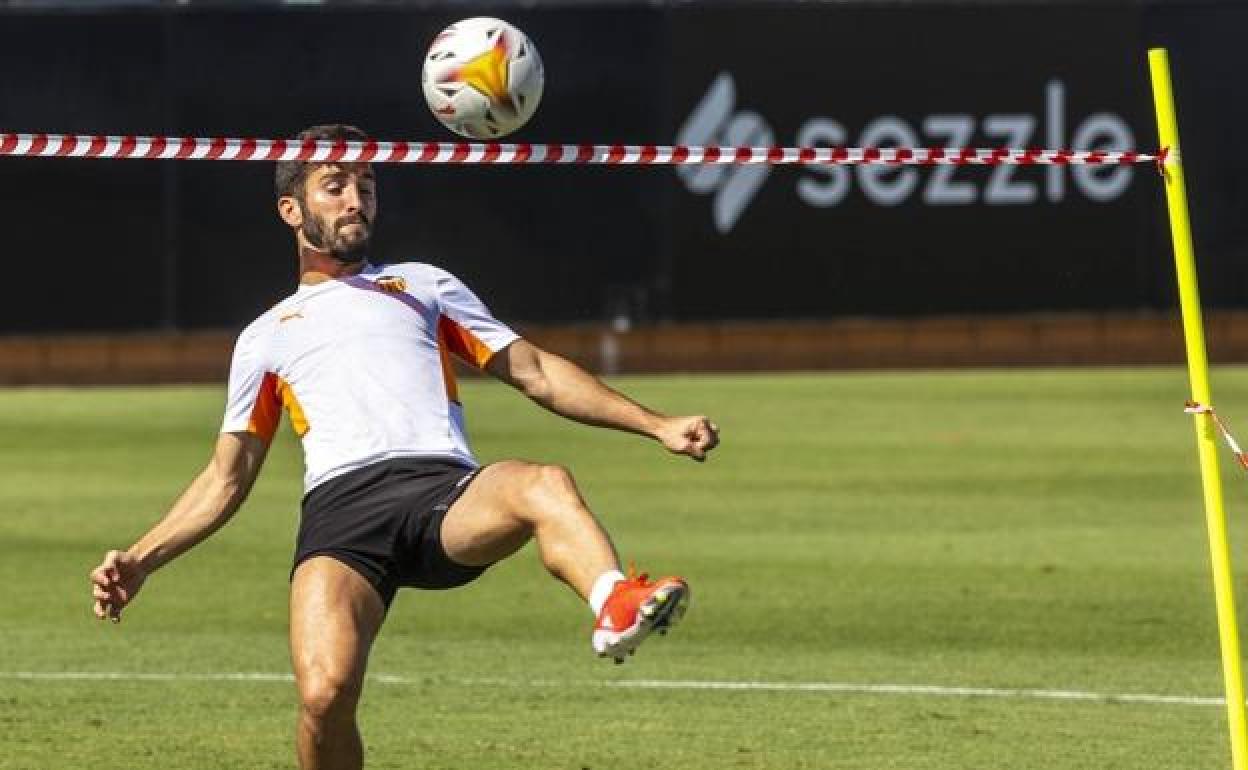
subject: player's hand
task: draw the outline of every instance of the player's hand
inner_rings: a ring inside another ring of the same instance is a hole
[[[693,416],[691,417],[675,417],[665,418],[657,433],[657,437],[670,452],[686,455],[700,462],[704,461],[708,453],[719,444],[719,428],[706,416]]]
[[[93,591],[95,616],[101,620],[108,618],[115,622],[120,622],[122,609],[131,601],[140,589],[147,576],[146,572],[139,564],[137,560],[127,552],[114,550],[107,553],[103,561],[90,575]]]

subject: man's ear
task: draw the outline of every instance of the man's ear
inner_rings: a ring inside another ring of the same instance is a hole
[[[284,222],[289,226],[293,228],[297,228],[302,226],[304,219],[302,208],[298,200],[293,196],[281,196],[278,200],[277,207],[279,215]]]

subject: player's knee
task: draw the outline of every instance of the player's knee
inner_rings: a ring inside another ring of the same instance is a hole
[[[305,716],[317,722],[329,722],[352,718],[359,698],[360,690],[359,684],[348,677],[336,676],[328,672],[319,671],[302,678],[299,685],[301,708]]]
[[[535,466],[535,476],[534,485],[538,493],[546,497],[553,497],[562,501],[579,499],[579,495],[574,478],[568,469],[560,465],[546,464]]]
[[[509,461],[506,465],[499,463],[498,471],[504,473],[507,480],[509,498],[519,518],[531,526],[535,526],[542,520],[550,517],[563,515],[571,505],[579,504],[580,496],[571,472],[564,466],[516,461]]]

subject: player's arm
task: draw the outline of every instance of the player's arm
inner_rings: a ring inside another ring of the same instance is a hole
[[[267,454],[268,442],[248,432],[221,433],[210,461],[173,505],[165,516],[126,551],[108,551],[102,563],[91,573],[96,617],[120,621],[121,611],[134,597],[148,575],[205,539],[227,522],[246,498]]]
[[[701,462],[718,443],[718,427],[705,416],[667,416],[651,410],[616,391],[571,361],[539,348],[523,339],[518,339],[491,357],[485,368],[492,375],[518,389],[535,402],[557,414],[586,424],[623,430],[656,439],[672,452],[687,455]]]

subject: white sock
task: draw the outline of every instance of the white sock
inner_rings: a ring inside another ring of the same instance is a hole
[[[614,587],[617,582],[626,580],[626,576],[616,568],[603,573],[594,582],[589,594],[588,602],[595,617],[599,615]]]

